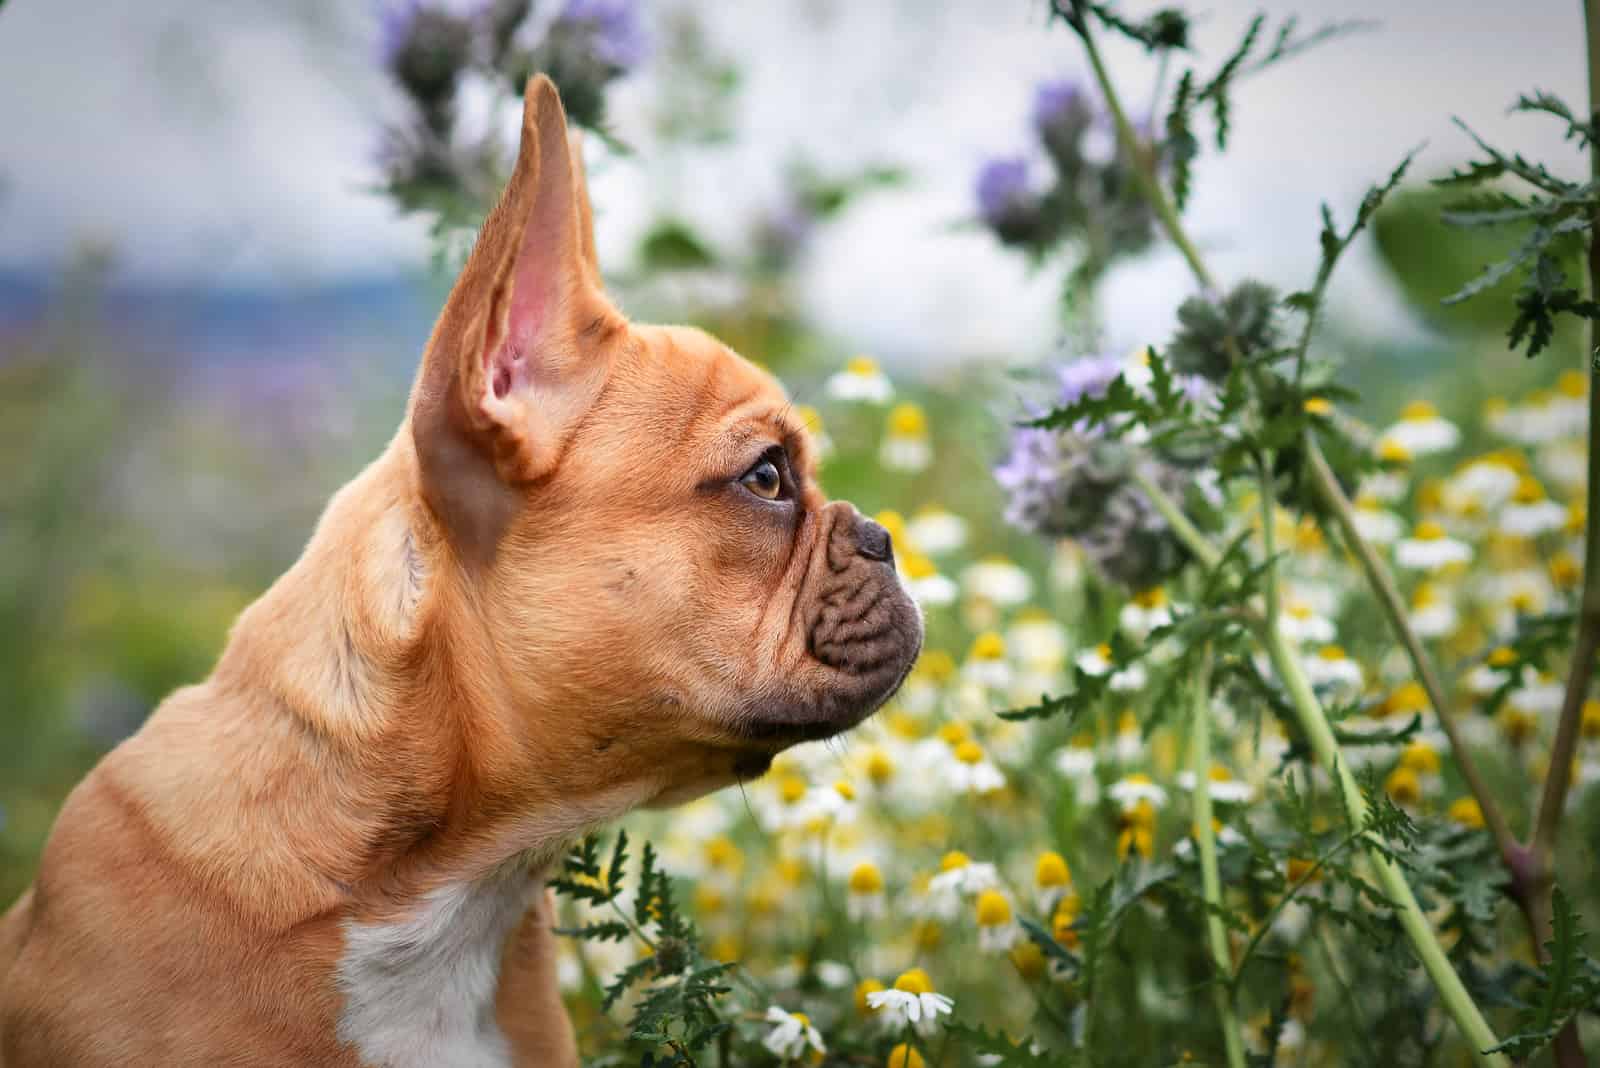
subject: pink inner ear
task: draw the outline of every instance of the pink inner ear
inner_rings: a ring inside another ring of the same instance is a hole
[[[530,384],[534,371],[531,360],[524,357],[538,344],[538,333],[548,295],[541,292],[525,248],[522,261],[517,266],[506,326],[506,335],[499,345],[485,354],[494,397],[502,399],[514,390]]]

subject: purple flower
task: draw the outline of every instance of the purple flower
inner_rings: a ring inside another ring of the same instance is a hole
[[[1084,357],[1063,365],[1058,372],[1059,393],[1058,402],[1062,405],[1071,404],[1086,396],[1098,397],[1103,395],[1114,380],[1122,374],[1123,366],[1121,361],[1113,357]]]
[[[1041,197],[1033,188],[1028,161],[1025,157],[1005,157],[990,160],[979,170],[975,190],[980,217],[1004,243],[1023,245],[1032,243],[1040,237],[1043,220]]]
[[[591,32],[595,54],[604,62],[620,71],[630,70],[644,61],[648,54],[649,47],[635,0],[569,0],[561,16],[562,21],[586,26]]]
[[[439,107],[452,93],[459,74],[472,58],[476,26],[484,10],[483,0],[396,0],[379,8],[379,50],[382,63],[415,100],[426,109]]]
[[[1042,138],[1048,141],[1050,131],[1066,124],[1080,125],[1088,120],[1090,112],[1087,96],[1081,84],[1074,80],[1066,79],[1041,83],[1035,90],[1032,115],[1033,126]]]

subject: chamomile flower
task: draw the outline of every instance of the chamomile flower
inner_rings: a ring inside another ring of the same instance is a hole
[[[892,1048],[885,1062],[885,1068],[926,1068],[926,1062],[923,1056],[915,1047],[907,1043],[901,1043]]]
[[[1113,744],[1114,755],[1119,763],[1125,765],[1133,763],[1143,757],[1145,748],[1143,731],[1137,717],[1131,709],[1124,709],[1119,718]]]
[[[1578,371],[1568,370],[1560,375],[1554,392],[1547,403],[1547,415],[1553,426],[1554,436],[1569,438],[1585,436],[1588,428],[1588,402],[1589,386],[1588,375]]]
[[[886,469],[913,472],[925,470],[932,463],[933,451],[925,413],[919,405],[907,401],[895,406],[888,415],[886,430],[879,449],[879,462]]]
[[[1285,638],[1297,643],[1324,644],[1331,642],[1336,637],[1336,629],[1332,620],[1318,613],[1309,601],[1299,598],[1292,598],[1284,606],[1278,617],[1278,628]]]
[[[1063,625],[1039,608],[1026,608],[1021,611],[1006,632],[1006,645],[1018,662],[1032,666],[1054,669],[1066,662],[1068,650],[1068,636]]]
[[[1224,803],[1240,803],[1250,800],[1254,793],[1253,789],[1248,783],[1236,778],[1228,768],[1220,764],[1213,764],[1208,773],[1206,788],[1213,801]],[[1193,791],[1196,786],[1196,779],[1193,771],[1185,770],[1177,776],[1178,786],[1187,791]]]
[[[873,359],[865,356],[858,356],[850,361],[844,369],[831,376],[825,384],[826,393],[835,399],[850,402],[859,402],[877,405],[887,404],[893,398],[894,390],[892,384]]]
[[[997,886],[999,881],[997,869],[992,863],[972,861],[966,854],[959,851],[950,851],[941,859],[939,872],[932,877],[928,887],[930,896],[953,895],[957,903],[961,897],[972,895]]]
[[[1026,602],[1032,594],[1033,586],[1032,579],[1026,571],[1006,558],[999,556],[989,556],[965,569],[961,576],[961,585],[967,595],[991,602],[1002,607],[1011,607]]]
[[[1561,529],[1566,522],[1567,509],[1546,496],[1542,483],[1530,476],[1524,476],[1519,482],[1510,501],[1497,513],[1497,527],[1501,532],[1518,537],[1533,537]]]
[[[1005,786],[1004,776],[978,743],[969,739],[956,745],[952,751],[952,759],[945,766],[945,779],[950,788],[980,796],[996,792]]]
[[[1005,690],[1011,682],[1011,669],[1006,657],[1006,647],[1004,639],[995,631],[986,631],[975,637],[962,671],[966,678],[982,686],[996,690]]]
[[[1147,859],[1153,854],[1156,807],[1149,799],[1141,799],[1133,807],[1123,809],[1118,818],[1118,836],[1116,847],[1118,858],[1125,861],[1131,852]]]
[[[1454,603],[1447,593],[1435,584],[1425,582],[1419,585],[1412,597],[1409,619],[1416,634],[1424,638],[1439,638],[1451,633],[1458,625],[1458,617]]]
[[[1481,829],[1485,827],[1485,820],[1479,803],[1473,797],[1461,797],[1451,802],[1446,811],[1447,818],[1462,826],[1473,829]]]
[[[1373,544],[1388,545],[1397,540],[1404,531],[1404,524],[1398,515],[1384,507],[1384,502],[1368,491],[1359,495],[1354,503],[1353,520],[1357,531],[1363,539]]]
[[[1071,891],[1072,885],[1070,870],[1064,857],[1054,851],[1046,851],[1038,856],[1035,865],[1034,883],[1036,903],[1040,913],[1049,914],[1064,895]]]
[[[1156,808],[1164,806],[1167,799],[1167,793],[1165,789],[1153,782],[1149,775],[1142,773],[1132,773],[1112,784],[1108,791],[1110,797],[1126,811],[1131,811],[1141,804],[1148,804]]]
[[[1001,890],[989,889],[977,894],[974,906],[980,950],[987,953],[1004,953],[1010,950],[1021,932],[1014,918],[1011,904]]]
[[[884,880],[881,872],[877,865],[869,861],[863,861],[851,870],[847,883],[847,913],[852,920],[857,921],[883,916],[885,903]]]
[[[1057,750],[1052,759],[1052,763],[1058,773],[1076,784],[1075,799],[1079,805],[1092,805],[1099,799],[1099,783],[1094,771],[1097,761],[1093,735],[1086,733],[1075,735],[1065,746]]]
[[[1096,677],[1104,676],[1112,670],[1113,665],[1111,645],[1103,643],[1084,651],[1076,657],[1075,662],[1078,669],[1088,675]]]
[[[764,1018],[773,1026],[761,1043],[768,1051],[783,1060],[795,1060],[807,1055],[808,1048],[820,1057],[826,1050],[820,1035],[804,1013],[791,1013],[777,1006],[770,1006]]]
[[[1553,442],[1539,450],[1536,459],[1539,470],[1564,494],[1574,494],[1583,489],[1587,479],[1587,436]]]
[[[1471,560],[1473,554],[1470,546],[1450,536],[1440,524],[1432,520],[1425,520],[1417,524],[1410,537],[1399,541],[1395,547],[1396,561],[1403,567],[1424,571],[1436,571],[1452,565],[1465,563]]]
[[[1136,593],[1122,608],[1119,614],[1119,623],[1123,630],[1132,636],[1141,639],[1154,629],[1168,624],[1173,620],[1165,591],[1160,587],[1153,587]]]
[[[897,554],[896,558],[908,592],[920,605],[940,607],[954,603],[959,594],[959,587],[952,579],[940,573],[931,558],[910,550]]]
[[[1380,451],[1386,444],[1399,446],[1411,456],[1419,456],[1450,450],[1460,441],[1460,433],[1454,424],[1442,418],[1432,404],[1425,401],[1414,401],[1403,408],[1400,420],[1383,432],[1378,441]]]
[[[1304,661],[1306,675],[1314,686],[1325,686],[1359,690],[1365,680],[1361,666],[1338,645],[1326,645]]]
[[[1476,697],[1485,697],[1493,693],[1508,681],[1511,667],[1517,662],[1516,654],[1510,647],[1502,646],[1492,650],[1483,662],[1468,673],[1464,681],[1467,690]]]
[[[1525,465],[1520,455],[1512,452],[1494,452],[1475,458],[1460,468],[1443,486],[1443,503],[1447,509],[1461,516],[1479,516],[1493,513],[1509,499],[1516,489]]]
[[[927,555],[936,557],[958,551],[967,543],[967,522],[959,516],[937,506],[928,506],[919,510],[906,524],[906,531],[912,545]]]
[[[1564,685],[1560,680],[1548,675],[1542,675],[1526,680],[1509,694],[1509,701],[1524,710],[1538,716],[1552,716],[1559,710],[1564,698]]]
[[[890,989],[867,994],[867,1005],[877,1011],[887,1027],[893,1029],[909,1025],[920,1034],[932,1034],[937,1027],[938,1016],[950,1014],[953,1008],[953,999],[936,992],[926,972],[919,968],[913,968],[901,974]]]

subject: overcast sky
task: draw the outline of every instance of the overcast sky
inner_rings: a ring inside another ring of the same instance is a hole
[[[182,281],[304,283],[418,269],[429,251],[421,230],[368,191],[378,124],[395,106],[373,62],[376,20],[373,0],[265,2],[238,0],[9,0],[0,14],[0,267],[57,263],[84,238],[113,242],[130,276]],[[602,261],[616,264],[663,201],[716,232],[737,233],[750,212],[777,196],[783,165],[798,152],[828,167],[895,161],[912,171],[912,187],[864,201],[818,243],[804,273],[805,298],[822,325],[850,345],[903,360],[1029,352],[1050,336],[1057,278],[1033,277],[985,234],[951,227],[971,213],[972,174],[984,157],[1025,148],[1031,87],[1043,77],[1084,74],[1076,42],[1061,27],[1047,27],[1043,0],[755,0],[739,3],[703,3],[715,41],[743,71],[736,143],[676,172],[669,187],[649,158],[647,129],[653,81],[649,70],[622,83],[611,104],[619,135],[647,149],[639,159],[611,163],[594,176]],[[1379,19],[1379,31],[1329,46],[1251,81],[1237,93],[1234,143],[1227,157],[1203,164],[1188,219],[1224,279],[1252,272],[1297,288],[1314,268],[1318,202],[1329,199],[1347,217],[1362,191],[1412,146],[1429,141],[1418,171],[1437,174],[1468,153],[1452,113],[1524,153],[1581,163],[1541,117],[1506,118],[1506,106],[1522,89],[1549,88],[1582,106],[1581,7],[1571,1],[1305,0],[1295,3],[1212,0],[1198,31],[1202,66],[1213,68],[1258,5],[1275,17]],[[1111,277],[1103,303],[1115,344],[1159,335],[1188,279],[1173,255],[1161,252]],[[1362,249],[1335,294],[1348,320],[1376,332],[1406,327],[1373,259]],[[1113,75],[1135,101],[1149,94],[1149,66],[1133,49],[1111,49]]]

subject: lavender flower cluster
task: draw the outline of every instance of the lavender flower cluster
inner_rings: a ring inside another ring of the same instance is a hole
[[[1148,454],[1095,428],[1082,425],[1062,430],[1020,426],[1013,431],[1008,454],[992,473],[1007,497],[1005,519],[1020,529],[1048,537],[1073,539],[1104,577],[1130,587],[1153,586],[1177,571],[1189,558],[1186,550],[1132,479],[1135,470],[1174,498],[1182,501],[1197,483],[1197,473],[1191,466]],[[1059,369],[1054,403],[1062,407],[1085,397],[1101,397],[1126,369],[1122,360],[1093,356],[1068,363]],[[1186,381],[1182,385],[1193,395],[1204,384]]]
[[[502,164],[496,130],[467,131],[462,124],[461,89],[470,76],[499,94],[517,94],[532,74],[543,71],[558,85],[569,119],[586,128],[603,129],[605,88],[644,62],[649,47],[636,0],[567,0],[553,18],[543,23],[534,16],[532,0],[395,0],[380,11],[379,59],[413,106],[411,122],[387,131],[380,158],[392,193],[410,210],[430,210],[443,217],[459,206],[463,224],[475,223],[488,203],[453,204],[464,190],[469,199],[489,197],[498,186]]]
[[[1140,144],[1131,157],[1118,143],[1110,114],[1092,104],[1088,92],[1076,81],[1062,80],[1043,83],[1035,91],[1031,119],[1032,131],[1053,172],[1049,181],[1036,175],[1036,157],[1018,153],[989,160],[979,169],[975,189],[979,217],[1002,243],[1041,253],[1063,239],[1079,242],[1087,267],[1096,272],[1117,257],[1144,249],[1153,238],[1153,217],[1135,185],[1135,167],[1161,168],[1167,152],[1153,137],[1148,123],[1140,127]]]

